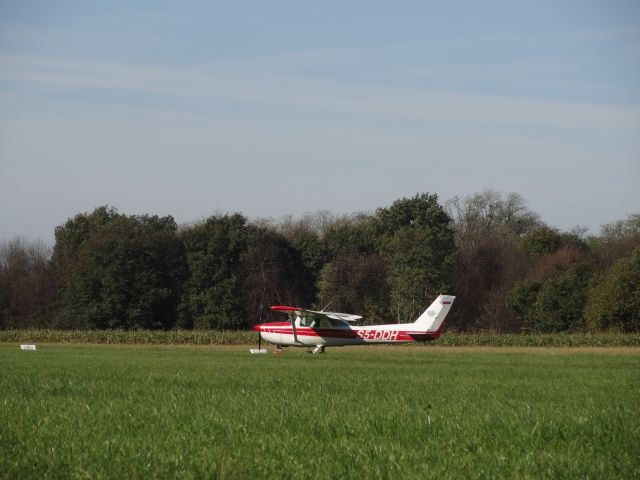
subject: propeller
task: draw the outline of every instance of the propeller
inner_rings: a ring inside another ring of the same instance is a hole
[[[258,348],[256,349],[250,349],[250,353],[253,354],[263,354],[268,352],[265,350],[263,351],[261,347],[261,341],[262,339],[260,327],[263,321],[263,312],[262,307],[260,311],[259,323],[254,326],[254,328],[258,333]]]
[[[258,350],[261,350],[261,330],[259,329],[257,330],[258,334]],[[260,326],[263,322],[263,312],[264,310],[262,306],[260,308],[259,324]]]

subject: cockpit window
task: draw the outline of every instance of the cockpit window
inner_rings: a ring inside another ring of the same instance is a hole
[[[305,327],[312,327],[316,318],[314,317],[306,317],[302,316],[304,317],[299,317],[299,325]]]
[[[343,328],[348,325],[340,320],[323,317],[316,317],[307,316],[303,317],[299,317],[298,325],[304,327],[308,327],[317,329],[320,328]]]

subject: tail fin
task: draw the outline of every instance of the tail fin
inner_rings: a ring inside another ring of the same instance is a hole
[[[428,308],[413,324],[420,330],[432,333],[439,332],[456,296],[440,295]]]

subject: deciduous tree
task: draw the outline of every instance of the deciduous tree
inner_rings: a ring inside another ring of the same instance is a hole
[[[620,260],[611,267],[606,273],[602,274],[590,292],[585,315],[588,328],[593,331],[602,330],[614,330],[626,332],[640,332],[640,248],[638,248],[628,257]]]
[[[0,329],[11,328],[22,328],[43,326],[47,320],[46,316],[49,305],[53,298],[54,292],[50,266],[51,249],[43,243],[39,241],[30,242],[22,238],[18,237],[11,240],[0,243]]]
[[[388,289],[386,275],[386,261],[376,253],[367,255],[351,256],[338,256],[324,266],[318,278],[318,300],[320,308],[327,306],[328,310],[354,313],[364,316],[364,321],[368,323],[381,323],[387,321],[386,315],[388,308]]]
[[[181,235],[185,250],[188,275],[183,290],[183,294],[180,306],[180,326],[188,328],[235,328],[243,324],[240,292],[238,278],[242,254],[247,250],[247,229],[245,217],[239,214],[231,215],[215,215],[196,225],[184,230]]]
[[[439,292],[446,290],[446,273],[452,264],[456,248],[450,218],[438,202],[437,195],[419,194],[411,198],[405,198],[395,201],[390,207],[378,209],[372,223],[372,227],[376,237],[376,245],[378,250],[388,263],[387,280],[389,287],[390,309],[399,322],[411,321],[428,305]]]
[[[107,216],[101,208],[89,215],[79,215],[56,231],[56,252],[64,254],[64,267],[60,273],[64,281],[59,303],[57,324],[62,327],[87,328],[171,328],[175,322],[179,283],[183,268],[182,248],[176,234],[177,226],[172,217],[143,216],[125,216],[111,210]]]
[[[307,306],[314,300],[313,278],[300,257],[300,252],[291,245],[284,236],[271,229],[249,225],[247,229],[246,249],[241,255],[238,277],[239,281],[239,291],[243,323],[244,327],[249,327],[268,314],[269,305],[279,304]]]

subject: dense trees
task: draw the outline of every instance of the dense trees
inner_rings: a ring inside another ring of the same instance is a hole
[[[527,208],[522,197],[514,193],[504,195],[491,189],[461,199],[456,196],[445,205],[452,219],[456,241],[459,250],[450,273],[451,291],[457,294],[456,308],[452,310],[449,325],[462,330],[483,329],[506,330],[517,330],[521,325],[504,301],[516,281],[522,277],[530,262],[526,255],[518,246],[521,239],[543,225],[538,216]]]
[[[322,238],[326,251],[327,261],[317,277],[318,299],[322,304],[331,301],[334,309],[362,312],[370,322],[378,323],[393,318],[399,321],[408,321],[415,316],[433,296],[447,288],[445,273],[452,262],[455,250],[455,245],[450,218],[438,202],[435,195],[421,194],[410,198],[399,199],[387,208],[380,208],[372,215],[358,215],[336,219],[333,223],[325,228]]]
[[[388,279],[391,309],[398,322],[406,322],[417,316],[437,293],[447,290],[445,276],[453,261],[456,248],[453,231],[450,225],[451,219],[438,202],[436,195],[421,194],[409,199],[396,200],[389,208],[381,208],[377,210],[372,222],[379,251],[388,260]]]
[[[640,330],[640,213],[603,227],[599,235],[586,237],[581,227],[565,233],[545,225],[520,196],[489,190],[462,198],[456,197],[442,206],[435,195],[425,194],[400,199],[371,213],[336,216],[324,211],[295,218],[249,221],[240,214],[213,215],[197,223],[178,227],[172,217],[131,216],[105,206],[75,216],[56,229],[53,251],[40,243],[17,239],[0,244],[0,329],[42,326],[65,328],[246,328],[269,316],[269,304],[291,304],[363,314],[367,322],[411,321],[441,290],[458,296],[448,327],[460,330],[539,331]]]
[[[333,311],[358,312],[366,317],[367,322],[374,323],[383,323],[388,309],[388,288],[386,275],[387,269],[386,260],[377,254],[354,256],[340,255],[324,266],[317,279],[319,308],[328,307]]]
[[[637,323],[640,293],[636,285],[640,277],[634,269],[635,254],[630,254],[631,248],[640,246],[640,232],[634,222],[637,216],[632,216],[627,220],[604,226],[600,236],[582,239],[582,228],[563,234],[546,227],[536,230],[520,241],[520,247],[529,255],[529,266],[522,278],[516,281],[506,301],[523,327],[542,332],[616,329],[624,331],[640,331]]]
[[[279,233],[263,226],[249,225],[245,217],[239,214],[212,216],[200,223],[183,230],[180,235],[184,245],[188,272],[179,308],[180,312],[178,325],[185,328],[236,328],[250,326],[266,313],[270,304],[279,303],[307,304],[312,301],[313,281],[310,272],[305,266],[299,251]]]
[[[102,207],[89,214],[80,214],[56,229],[56,244],[53,257],[53,269],[57,279],[58,297],[52,324],[61,327],[88,328],[170,328],[175,322],[178,291],[184,273],[182,253],[182,245],[176,235],[177,226],[172,217],[142,216],[128,216],[119,214],[113,209]]]
[[[524,326],[532,330],[546,332],[569,331],[579,331],[585,329],[583,313],[586,301],[589,284],[592,274],[592,269],[585,265],[578,265],[569,268],[559,273],[545,282],[527,281],[516,284],[507,298],[507,304],[512,307],[522,321]]]
[[[621,259],[602,275],[600,279],[594,283],[585,313],[587,325],[590,330],[602,330],[609,329],[621,331],[640,331],[640,247],[636,249],[629,257]]]
[[[181,236],[184,246],[188,273],[181,300],[179,325],[188,328],[226,328],[237,327],[241,323],[239,318],[240,306],[238,275],[241,257],[246,248],[247,242],[246,219],[239,214],[220,216],[212,216],[205,221],[181,232]]]
[[[7,242],[0,243],[0,328],[23,328],[37,326],[43,322],[47,308],[53,297],[54,293],[49,265],[50,249],[41,242],[29,242],[21,238],[17,238]]]
[[[267,228],[257,227],[249,225],[247,229],[247,239],[246,248],[242,255],[238,277],[240,289],[239,296],[242,302],[238,325],[247,326],[254,324],[268,313],[269,306],[274,304],[295,305],[308,305],[314,301],[314,288],[313,263],[305,264],[300,251],[281,234]],[[304,251],[310,254],[311,248]],[[311,247],[306,242],[305,247]]]

